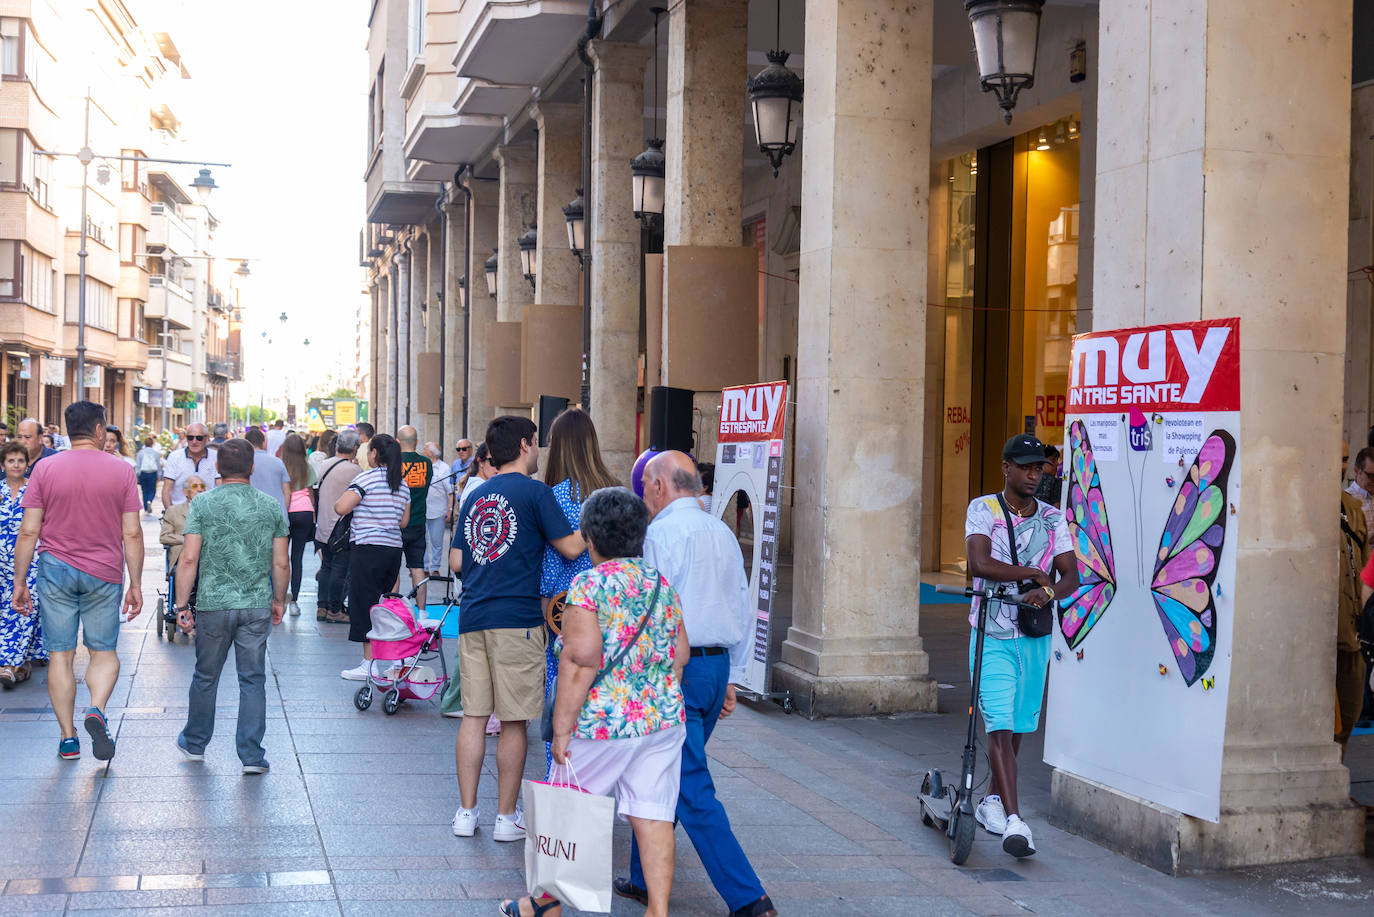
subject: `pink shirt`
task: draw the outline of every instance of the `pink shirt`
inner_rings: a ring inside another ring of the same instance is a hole
[[[122,517],[124,513],[137,512],[142,509],[133,468],[118,457],[93,449],[74,449],[49,456],[34,467],[22,503],[23,508],[42,508],[44,513],[39,535],[38,553],[49,553],[70,566],[104,581],[118,584],[123,582],[123,550]]]
[[[311,492],[309,488],[304,488],[291,493],[290,502],[288,508],[288,512],[313,512],[314,506],[311,496]]]

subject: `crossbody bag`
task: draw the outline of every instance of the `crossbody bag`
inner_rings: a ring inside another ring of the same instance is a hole
[[[351,534],[353,511],[339,517],[331,530],[325,549],[330,555],[335,555],[349,549],[351,542]],[[355,482],[349,485],[360,493],[362,499],[366,499],[366,491]]]
[[[1053,630],[1054,614],[1052,601],[1048,601],[1039,607],[1017,605],[1017,625],[1023,636],[1035,638],[1049,636]],[[1013,519],[1013,515],[1002,494],[998,492],[997,499],[1006,524],[1008,535],[1010,565],[1019,567]]]
[[[645,629],[656,605],[663,578],[659,576],[646,611],[633,636],[621,649],[609,663],[602,667],[588,689],[588,694],[601,682],[608,673],[615,669],[637,643],[640,636]],[[544,742],[552,743],[553,739],[553,716],[557,695],[557,679],[555,678],[549,689],[541,716],[541,737]]]

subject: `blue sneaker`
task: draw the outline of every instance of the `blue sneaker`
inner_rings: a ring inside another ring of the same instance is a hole
[[[112,759],[115,753],[115,743],[108,730],[106,720],[102,712],[97,708],[93,706],[87,709],[84,721],[85,728],[91,737],[93,755],[97,760],[106,761]]]
[[[79,739],[74,736],[69,738],[65,738],[60,741],[58,753],[60,758],[64,760],[74,760],[79,759],[81,755]]]
[[[267,774],[270,770],[270,763],[265,759],[256,764],[244,764],[241,772],[245,775],[258,775]]]
[[[188,747],[184,735],[179,733],[175,741],[178,748],[188,760],[199,762],[204,760],[204,752],[198,753],[192,752]]]

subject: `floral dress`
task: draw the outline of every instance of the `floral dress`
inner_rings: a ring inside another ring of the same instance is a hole
[[[550,545],[545,545],[542,565],[540,595],[547,599],[568,589],[577,574],[593,567],[589,554],[585,552],[573,560],[569,561]],[[580,527],[581,500],[580,489],[570,478],[553,486],[555,500],[575,532]],[[554,640],[546,641],[546,694],[557,678],[558,659],[554,649]],[[546,773],[552,764],[551,745],[546,742]]]
[[[24,511],[21,504],[26,487],[21,487],[17,494],[12,494],[9,485],[0,481],[0,666],[18,666],[28,661],[49,659],[42,637],[38,595],[36,590],[37,562],[31,562],[28,572],[27,583],[33,606],[33,614],[26,616],[13,609],[12,602],[14,592],[15,548]]]
[[[641,558],[623,558],[605,562],[577,576],[568,593],[568,605],[596,610],[603,640],[602,665],[610,662],[633,638],[635,647],[591,689],[579,713],[573,737],[594,740],[637,738],[686,723],[681,687],[673,670],[678,634],[683,622],[679,596],[656,569]],[[658,585],[658,593],[652,610],[647,607]],[[638,628],[646,613],[651,616],[641,632]],[[562,653],[561,636],[555,647]]]

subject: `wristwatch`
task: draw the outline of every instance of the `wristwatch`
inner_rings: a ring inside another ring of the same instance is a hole
[[[1047,601],[1051,602],[1056,600],[1056,596],[1051,586],[1041,586],[1046,591],[1047,597]]]

